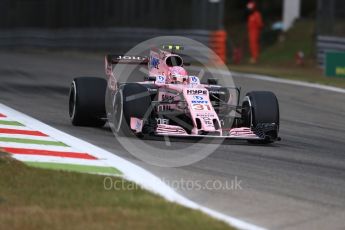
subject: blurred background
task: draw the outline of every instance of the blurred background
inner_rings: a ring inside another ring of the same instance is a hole
[[[256,0],[257,8],[262,14],[264,25],[260,40],[261,51],[259,61],[256,65],[249,65],[249,57],[247,23],[248,13],[247,6],[248,0],[89,0],[0,0],[0,48],[37,48],[55,50],[74,50],[123,53],[142,41],[159,35],[179,35],[192,38],[210,47],[234,70],[283,76],[293,78],[320,81],[327,84],[334,84],[323,75],[345,77],[345,0]],[[337,84],[344,85],[343,81],[336,79]],[[326,60],[332,64],[327,65]]]

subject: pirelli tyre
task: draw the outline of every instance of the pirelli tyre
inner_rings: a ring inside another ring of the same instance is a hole
[[[73,80],[71,86],[69,96],[69,114],[72,124],[76,126],[81,126],[100,127],[104,126],[106,122],[105,101],[105,95],[107,83],[106,79],[94,77],[78,77]]]
[[[280,122],[279,113],[279,106],[278,101],[274,93],[267,91],[254,91],[246,94],[242,104],[242,119],[244,123],[244,126],[250,127],[256,134],[265,139],[257,141],[248,141],[254,143],[268,144],[273,142],[279,139],[278,135]]]
[[[115,93],[113,101],[112,128],[115,133],[122,135],[128,135],[132,133],[130,127],[130,121],[131,117],[142,119],[148,119],[152,111],[151,104],[152,100],[151,95],[148,88],[140,84],[136,83],[127,83],[119,86],[119,90]]]

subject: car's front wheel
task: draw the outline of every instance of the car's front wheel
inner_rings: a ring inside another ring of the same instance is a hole
[[[258,135],[265,139],[258,141],[250,141],[250,142],[266,144],[271,143],[278,139],[278,135],[280,122],[279,113],[279,106],[277,98],[274,93],[266,91],[255,91],[247,93],[242,104],[242,119],[244,123],[244,126],[249,127]]]
[[[120,86],[119,90],[115,93],[112,104],[113,109],[112,111],[111,118],[112,123],[111,125],[114,132],[119,134],[128,135],[130,130],[130,121],[131,117],[146,120],[150,117],[151,111],[152,113],[151,102],[152,102],[150,93],[147,87],[137,83],[128,83]]]

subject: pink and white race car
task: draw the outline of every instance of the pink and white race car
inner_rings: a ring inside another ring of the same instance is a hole
[[[272,92],[264,91],[255,91],[247,93],[240,104],[240,88],[219,86],[216,79],[209,79],[206,84],[201,83],[199,78],[188,74],[184,67],[184,62],[181,56],[175,53],[181,46],[163,46],[163,48],[151,50],[149,57],[111,55],[107,55],[105,59],[105,67],[107,79],[91,77],[79,77],[74,79],[71,86],[69,101],[69,114],[73,125],[82,126],[103,126],[108,121],[114,132],[126,134],[130,133],[140,136],[201,137],[223,138],[230,139],[243,139],[255,143],[271,143],[280,139],[278,135],[279,129],[279,107],[277,98]],[[118,64],[128,64],[147,65],[149,71],[143,82],[120,83],[114,73],[114,66]]]

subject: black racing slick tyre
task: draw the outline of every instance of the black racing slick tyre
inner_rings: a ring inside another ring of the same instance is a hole
[[[73,80],[71,85],[69,97],[69,114],[72,124],[76,126],[80,126],[101,127],[105,125],[106,121],[105,102],[105,97],[107,82],[105,79],[94,77],[78,77]]]
[[[130,121],[131,117],[142,119],[148,119],[152,111],[151,106],[152,99],[148,88],[140,84],[134,83],[126,83],[128,84],[121,85],[119,89],[116,93],[114,97],[113,106],[113,129],[116,133],[124,135],[130,134]]]
[[[278,101],[276,97],[272,92],[264,91],[254,91],[246,94],[246,96],[242,104],[242,119],[244,122],[244,126],[252,128],[256,134],[264,138],[264,140],[254,141],[249,141],[253,143],[257,143],[266,144],[271,143],[278,139],[279,126],[280,122],[279,107]]]

